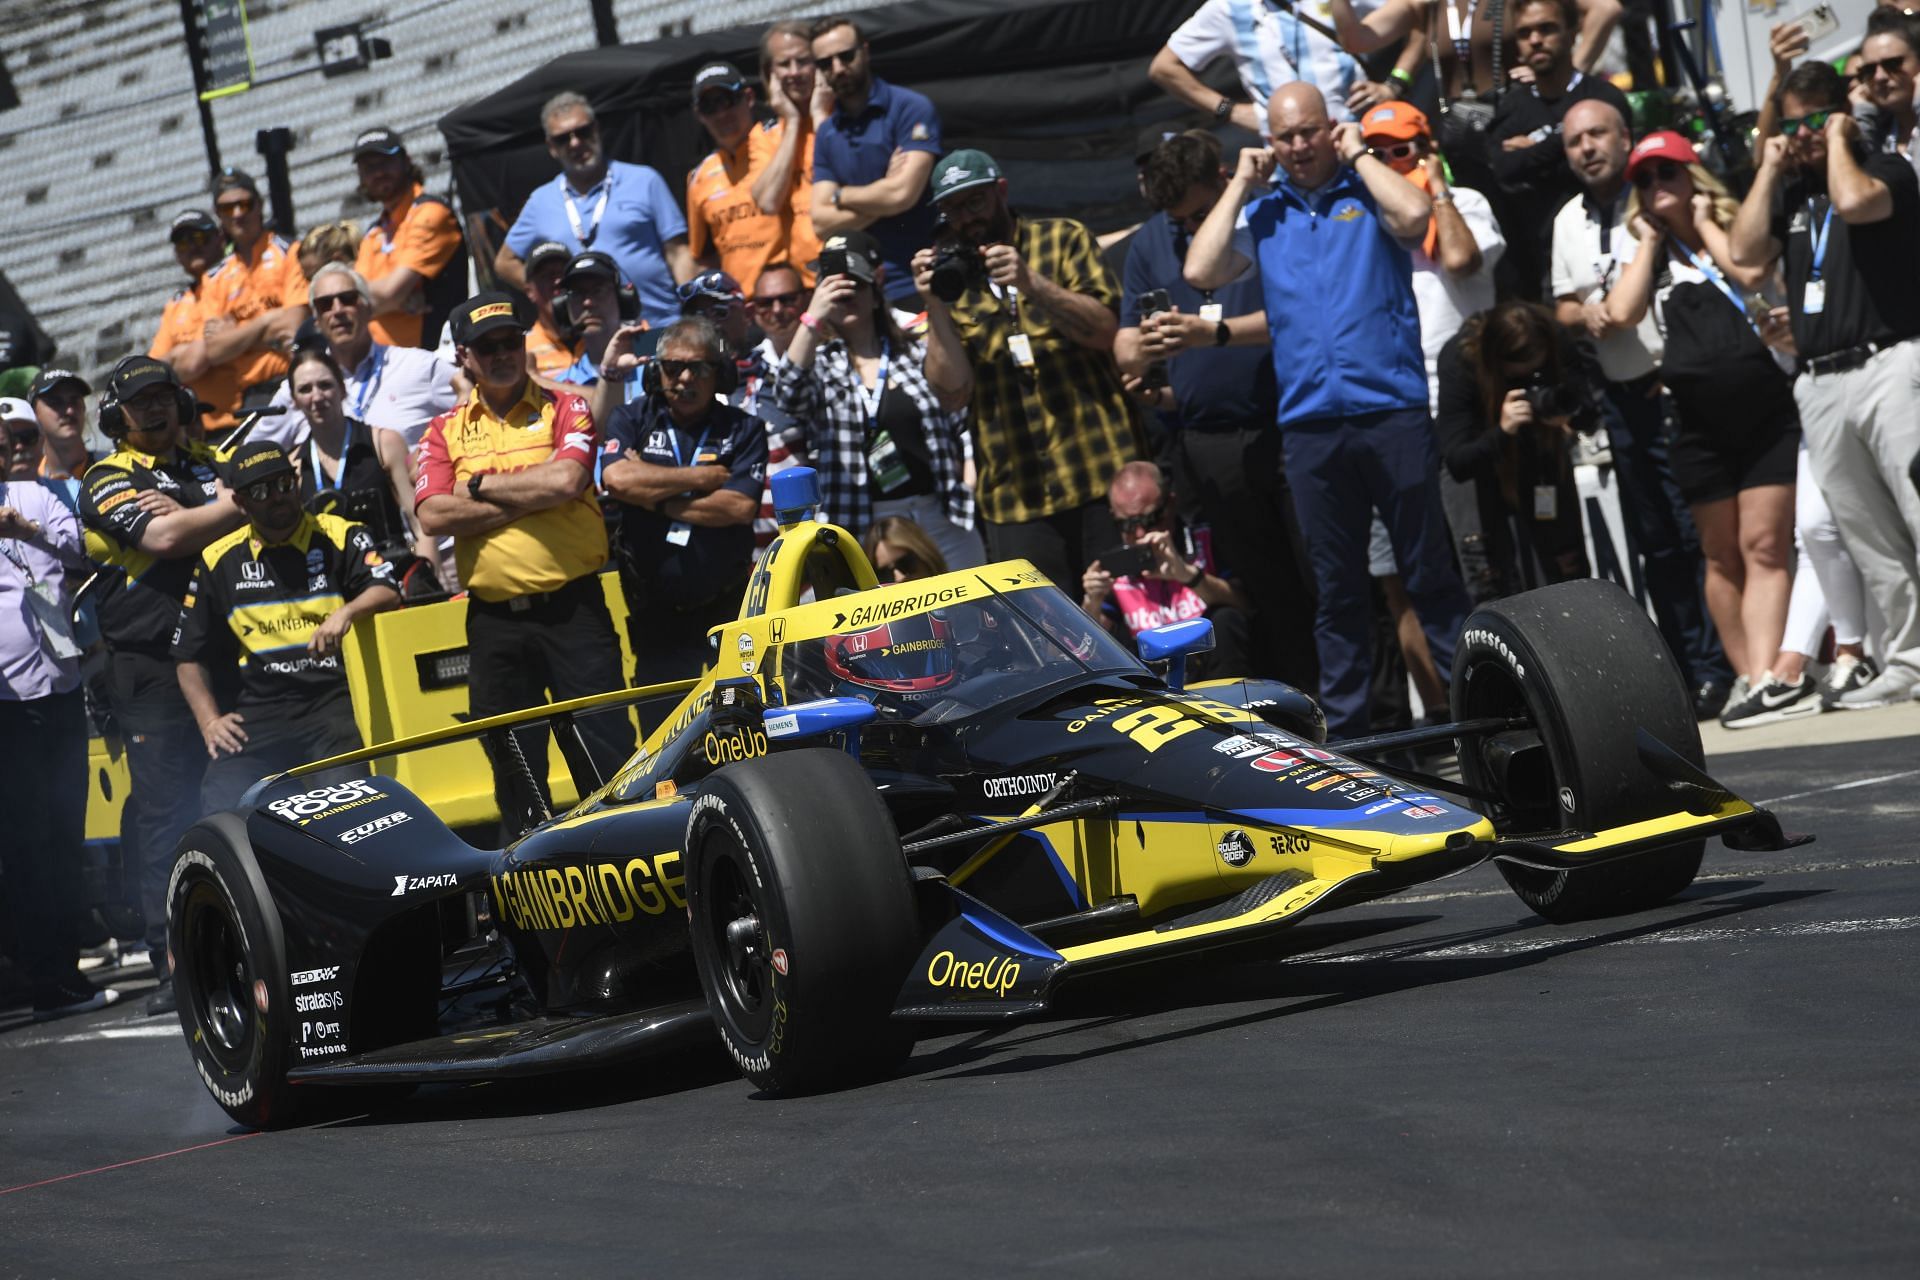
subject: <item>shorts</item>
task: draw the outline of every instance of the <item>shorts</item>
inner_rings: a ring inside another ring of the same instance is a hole
[[[1758,439],[1742,441],[1687,430],[1683,425],[1675,436],[1669,457],[1673,479],[1687,503],[1700,504],[1733,497],[1743,490],[1769,485],[1795,485],[1800,434],[1798,427],[1778,428],[1762,433]]]

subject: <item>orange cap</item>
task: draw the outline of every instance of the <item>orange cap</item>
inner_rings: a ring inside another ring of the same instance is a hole
[[[1430,139],[1430,128],[1428,118],[1424,112],[1412,104],[1396,101],[1380,105],[1366,112],[1361,121],[1363,134],[1367,138],[1382,137],[1398,140]]]

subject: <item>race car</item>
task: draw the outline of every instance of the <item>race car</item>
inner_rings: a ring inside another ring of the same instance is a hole
[[[798,468],[775,479],[782,531],[754,568],[738,619],[715,630],[698,677],[495,717],[313,763],[257,785],[239,811],[211,816],[183,837],[168,884],[171,955],[182,1025],[198,1074],[233,1119],[254,1127],[285,1126],[342,1093],[325,1088],[481,1080],[608,1064],[718,1037],[749,1082],[771,1095],[841,1088],[893,1072],[930,1025],[1039,1015],[1080,976],[1278,933],[1307,918],[1495,860],[1522,901],[1553,922],[1651,907],[1691,883],[1709,835],[1746,851],[1790,846],[1777,821],[1708,777],[1686,690],[1656,631],[1624,591],[1599,581],[1569,582],[1480,608],[1467,623],[1452,673],[1453,724],[1329,744],[1319,707],[1298,689],[1253,679],[1186,687],[1185,659],[1208,644],[1210,624],[1198,619],[1143,634],[1134,655],[1023,560],[883,587],[850,533],[814,519],[815,477]],[[531,798],[545,796],[515,735],[552,729],[585,799],[497,850],[470,846],[394,778],[364,766],[477,735]],[[666,696],[679,701],[613,777],[598,777],[576,724]],[[1442,780],[1385,761],[1442,742],[1458,753],[1460,779]]]

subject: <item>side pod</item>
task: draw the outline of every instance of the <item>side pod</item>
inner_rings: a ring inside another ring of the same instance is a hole
[[[1060,954],[1004,916],[939,877],[917,880],[915,889],[929,941],[904,982],[896,1001],[893,1017],[907,1019],[991,1019],[1020,1017],[1046,1011],[1055,975],[1067,964]]]

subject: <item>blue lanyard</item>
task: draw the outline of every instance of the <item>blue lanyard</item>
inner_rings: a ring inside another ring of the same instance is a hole
[[[667,426],[667,437],[674,450],[676,466],[685,467],[687,463],[681,449],[679,430],[669,419]],[[692,451],[693,458],[697,460],[711,430],[710,423],[702,432]]]
[[[1833,209],[1830,201],[1819,232],[1816,236],[1810,229],[1809,236],[1813,257],[1809,280],[1818,281],[1822,278],[1824,260],[1829,239]],[[1809,199],[1808,205],[1810,225],[1814,201]]]
[[[1697,258],[1678,238],[1670,238],[1669,243],[1684,259],[1688,265],[1697,270],[1729,300],[1757,333],[1758,330],[1743,301],[1722,273],[1706,258]]]
[[[384,368],[389,348],[384,344],[375,344],[369,359],[373,364],[373,369],[367,378],[362,379],[360,391],[356,396],[352,410],[348,417],[355,419],[364,419],[367,402],[377,391],[384,374]]]
[[[328,488],[341,489],[348,452],[352,445],[354,423],[350,418],[346,423],[337,471],[330,484],[321,467],[316,443],[310,430],[308,444],[309,466],[316,492]]]
[[[867,419],[869,430],[874,428],[880,406],[885,394],[890,368],[890,343],[883,341],[880,361],[873,389],[869,391],[859,377],[858,366],[851,352],[847,352],[848,363]]]

